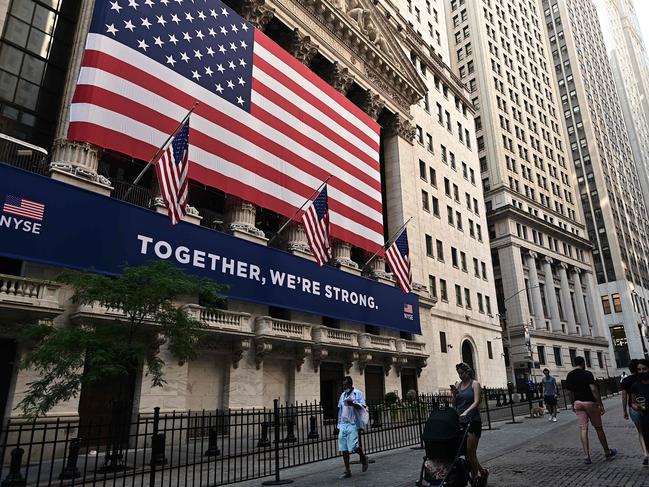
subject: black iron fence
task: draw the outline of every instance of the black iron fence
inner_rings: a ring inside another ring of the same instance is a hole
[[[10,420],[0,432],[0,477],[3,487],[12,487],[93,484],[117,486],[215,486],[272,476],[277,480],[284,469],[332,458],[338,455],[336,420],[325,419],[321,405],[314,403],[280,405],[276,401],[273,408],[190,412],[161,412],[157,407],[153,413],[125,419],[119,411],[104,420],[80,423],[77,419],[47,418],[30,421]],[[370,426],[361,438],[364,450],[369,454],[392,449],[418,445],[425,420],[432,409],[452,407],[452,396],[448,394],[424,394],[410,400],[386,404],[369,404]],[[533,390],[519,392],[513,389],[484,388],[481,409],[484,427],[490,430],[493,422],[507,420],[516,421],[516,416],[524,415],[543,397],[536,384]],[[617,391],[616,383],[600,382],[600,391],[607,396]],[[567,408],[566,397],[560,393],[561,407]]]
[[[48,152],[44,149],[24,142],[4,134],[0,133],[0,161],[19,168],[45,176],[48,172]]]

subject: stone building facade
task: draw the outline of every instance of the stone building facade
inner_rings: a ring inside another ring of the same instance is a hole
[[[625,369],[630,358],[641,358],[647,355],[646,329],[648,269],[647,265],[648,215],[641,182],[645,179],[642,169],[634,157],[623,112],[606,49],[595,5],[589,0],[568,2],[544,2],[543,7],[557,79],[557,87],[561,102],[587,230],[593,248],[593,259],[602,308],[611,336],[611,356],[615,358],[610,367],[616,374]]]
[[[503,344],[495,308],[495,294],[478,161],[471,99],[446,64],[443,6],[439,0],[425,12],[432,27],[427,38],[416,30],[407,4],[397,9],[391,4],[361,0],[247,1],[228,4],[381,124],[381,156],[386,239],[412,217],[408,227],[415,292],[419,297],[422,334],[418,336],[286,309],[229,300],[226,308],[212,315],[193,302],[180,303],[209,325],[212,336],[195,361],[175,363],[163,346],[161,353],[167,364],[167,385],[153,389],[140,371],[129,379],[134,411],[148,411],[156,405],[168,410],[268,407],[276,397],[283,401],[321,400],[327,411],[334,409],[343,374],[350,374],[371,400],[379,400],[390,390],[402,397],[408,390],[435,391],[456,380],[454,364],[463,359],[473,363],[482,382],[491,386],[505,385]],[[5,19],[0,57],[12,54],[51,64],[66,64],[56,122],[41,105],[41,99],[54,96],[45,89],[46,77],[31,88],[37,104],[25,107],[20,63],[3,75],[3,130],[14,139],[3,139],[22,149],[11,152],[26,154],[27,143],[51,145],[51,158],[44,172],[55,178],[99,193],[162,211],[157,189],[148,175],[135,187],[132,182],[145,163],[66,138],[69,110],[93,7],[92,0],[61,0],[74,29],[62,33],[50,25],[51,37],[68,35],[64,61],[45,52],[35,53],[11,37],[18,21],[35,30],[36,9],[56,19],[60,12],[36,0],[27,0],[33,8],[31,16],[19,11],[26,1],[13,0],[0,5]],[[2,320],[47,319],[60,326],[68,320],[100,324],[120,312],[97,305],[78,309],[69,303],[70,291],[51,281],[60,270],[2,258],[0,297]],[[191,184],[187,220],[266,246],[285,218],[220,191]],[[15,366],[28,345],[6,335],[2,339],[7,372],[0,399],[6,407],[4,417],[11,414],[32,374]],[[82,391],[81,397],[56,407],[53,414],[91,416],[105,412],[106,388]],[[369,254],[344,242],[335,241],[333,264],[342,271],[360,276]],[[305,259],[311,259],[302,226],[293,223],[272,244]],[[380,257],[371,263],[373,277],[394,287],[395,283]]]
[[[485,0],[481,1],[451,0],[446,13],[452,66],[469,90],[476,113],[475,121],[482,181],[485,197],[500,317],[505,325],[510,343],[509,377],[519,383],[530,376],[539,375],[541,367],[548,366],[558,378],[565,377],[576,354],[590,359],[595,375],[607,376],[608,330],[604,327],[592,264],[591,249],[576,191],[574,169],[568,158],[568,150],[551,61],[551,54],[542,11],[537,1]]]

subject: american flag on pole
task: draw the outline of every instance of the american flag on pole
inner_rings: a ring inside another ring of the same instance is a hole
[[[34,220],[41,221],[43,220],[45,205],[41,203],[36,202],[23,198],[7,194],[3,208],[3,212],[23,217]]]
[[[188,190],[188,183],[187,179],[188,163],[189,117],[180,129],[170,140],[155,163],[158,182],[164,202],[173,226],[178,223],[186,213]]]
[[[386,259],[402,290],[406,293],[410,292],[412,288],[412,276],[409,255],[409,248],[407,235],[407,231],[404,227],[404,229],[397,239],[390,245],[385,254]]]
[[[327,185],[325,185],[323,189],[305,211],[302,218],[309,245],[320,267],[330,260],[332,256],[332,252],[329,234],[329,215]]]
[[[87,142],[148,161],[197,99],[200,104],[192,116],[188,178],[224,191],[289,218],[329,175],[334,175],[329,190],[331,235],[373,253],[383,245],[382,204],[379,159],[379,124],[219,0],[96,0],[82,64],[70,113],[69,139]]]

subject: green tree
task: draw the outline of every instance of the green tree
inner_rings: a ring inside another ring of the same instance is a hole
[[[159,354],[159,346],[167,342],[171,353],[177,361],[190,360],[196,356],[196,345],[204,332],[204,325],[172,302],[174,298],[180,296],[197,296],[201,304],[209,308],[216,306],[221,298],[219,294],[226,288],[208,280],[193,276],[166,262],[158,261],[135,267],[125,267],[119,277],[110,277],[88,272],[66,271],[56,280],[73,288],[72,303],[79,305],[99,304],[123,311],[123,318],[107,323],[94,324],[70,322],[61,327],[39,325],[28,328],[27,335],[34,345],[21,363],[21,367],[35,370],[40,378],[27,384],[26,394],[17,407],[26,415],[35,417],[44,415],[56,405],[77,396],[85,384],[97,383],[110,378],[126,377],[136,365],[143,363],[154,387],[165,385],[164,372],[165,364]]]

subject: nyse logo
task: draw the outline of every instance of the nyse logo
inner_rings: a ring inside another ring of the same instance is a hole
[[[5,202],[2,210],[3,214],[0,217],[0,227],[5,227],[17,231],[40,235],[45,208],[44,204],[11,195],[6,195]]]
[[[412,304],[404,304],[404,309],[403,307],[404,315],[404,319],[410,320],[413,321],[414,319],[413,312],[413,308]]]

